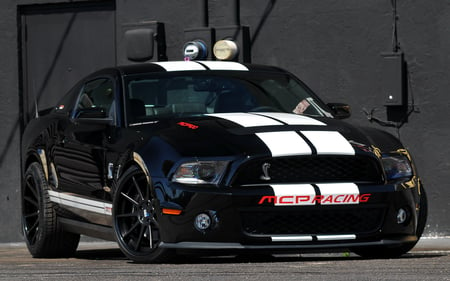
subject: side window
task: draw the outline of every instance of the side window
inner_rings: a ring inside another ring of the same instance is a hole
[[[81,86],[82,85],[78,84],[72,88],[67,94],[65,94],[61,100],[59,100],[54,109],[54,113],[55,112],[59,114],[67,114],[67,115],[73,112],[73,111],[76,107],[76,103],[80,89]]]
[[[85,83],[82,89],[77,103],[75,116],[79,116],[79,114],[83,113],[90,112],[90,117],[114,117],[114,84],[112,80],[108,78],[99,78]]]

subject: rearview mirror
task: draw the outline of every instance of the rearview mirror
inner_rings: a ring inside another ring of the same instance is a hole
[[[349,105],[348,104],[340,103],[328,103],[327,105],[331,110],[335,118],[339,119],[343,119],[347,118],[351,116],[351,110]]]

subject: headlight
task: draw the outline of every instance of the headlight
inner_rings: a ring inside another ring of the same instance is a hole
[[[399,154],[389,154],[387,155],[383,155],[382,160],[385,172],[388,180],[392,180],[404,178],[412,178],[413,172],[410,160],[406,156]]]
[[[228,163],[228,161],[198,161],[196,162],[190,162],[184,163],[179,166],[172,179],[173,181],[181,183],[190,184],[218,184],[222,177],[224,173]]]

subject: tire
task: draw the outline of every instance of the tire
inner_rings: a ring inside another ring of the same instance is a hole
[[[418,216],[416,232],[417,240],[418,241],[405,243],[399,246],[393,247],[382,247],[384,246],[377,247],[357,248],[353,250],[353,252],[364,258],[396,258],[401,256],[405,254],[411,250],[415,246],[422,235],[425,227],[427,218],[428,210],[428,206],[426,193],[424,188],[422,186],[421,192],[419,206],[420,204],[420,210]]]
[[[169,249],[164,249],[159,247],[162,240],[160,234],[161,225],[158,222],[158,214],[159,209],[158,202],[153,194],[150,186],[144,173],[136,167],[130,167],[124,174],[118,184],[113,201],[113,223],[115,236],[121,250],[128,258],[138,263],[159,263],[169,260],[173,255],[173,251]]]
[[[36,258],[53,258],[70,257],[74,255],[79,243],[80,235],[63,231],[58,222],[53,203],[50,201],[48,193],[49,188],[40,164],[35,162],[28,167],[25,173],[22,189],[22,229],[28,249],[32,256]]]

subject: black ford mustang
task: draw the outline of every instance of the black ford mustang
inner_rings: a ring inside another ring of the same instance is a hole
[[[22,221],[24,236],[30,252],[35,257],[60,257],[74,254],[81,234],[117,241],[124,254],[136,262],[166,262],[178,250],[222,250],[228,253],[241,251],[276,252],[298,252],[322,249],[345,248],[365,257],[395,257],[408,252],[420,238],[426,222],[427,204],[425,192],[408,152],[396,138],[380,130],[356,127],[340,120],[350,115],[346,104],[325,104],[300,81],[287,72],[275,67],[241,64],[233,62],[163,62],[104,69],[90,75],[77,84],[56,106],[30,122],[23,135],[22,150],[23,175],[22,194]]]

